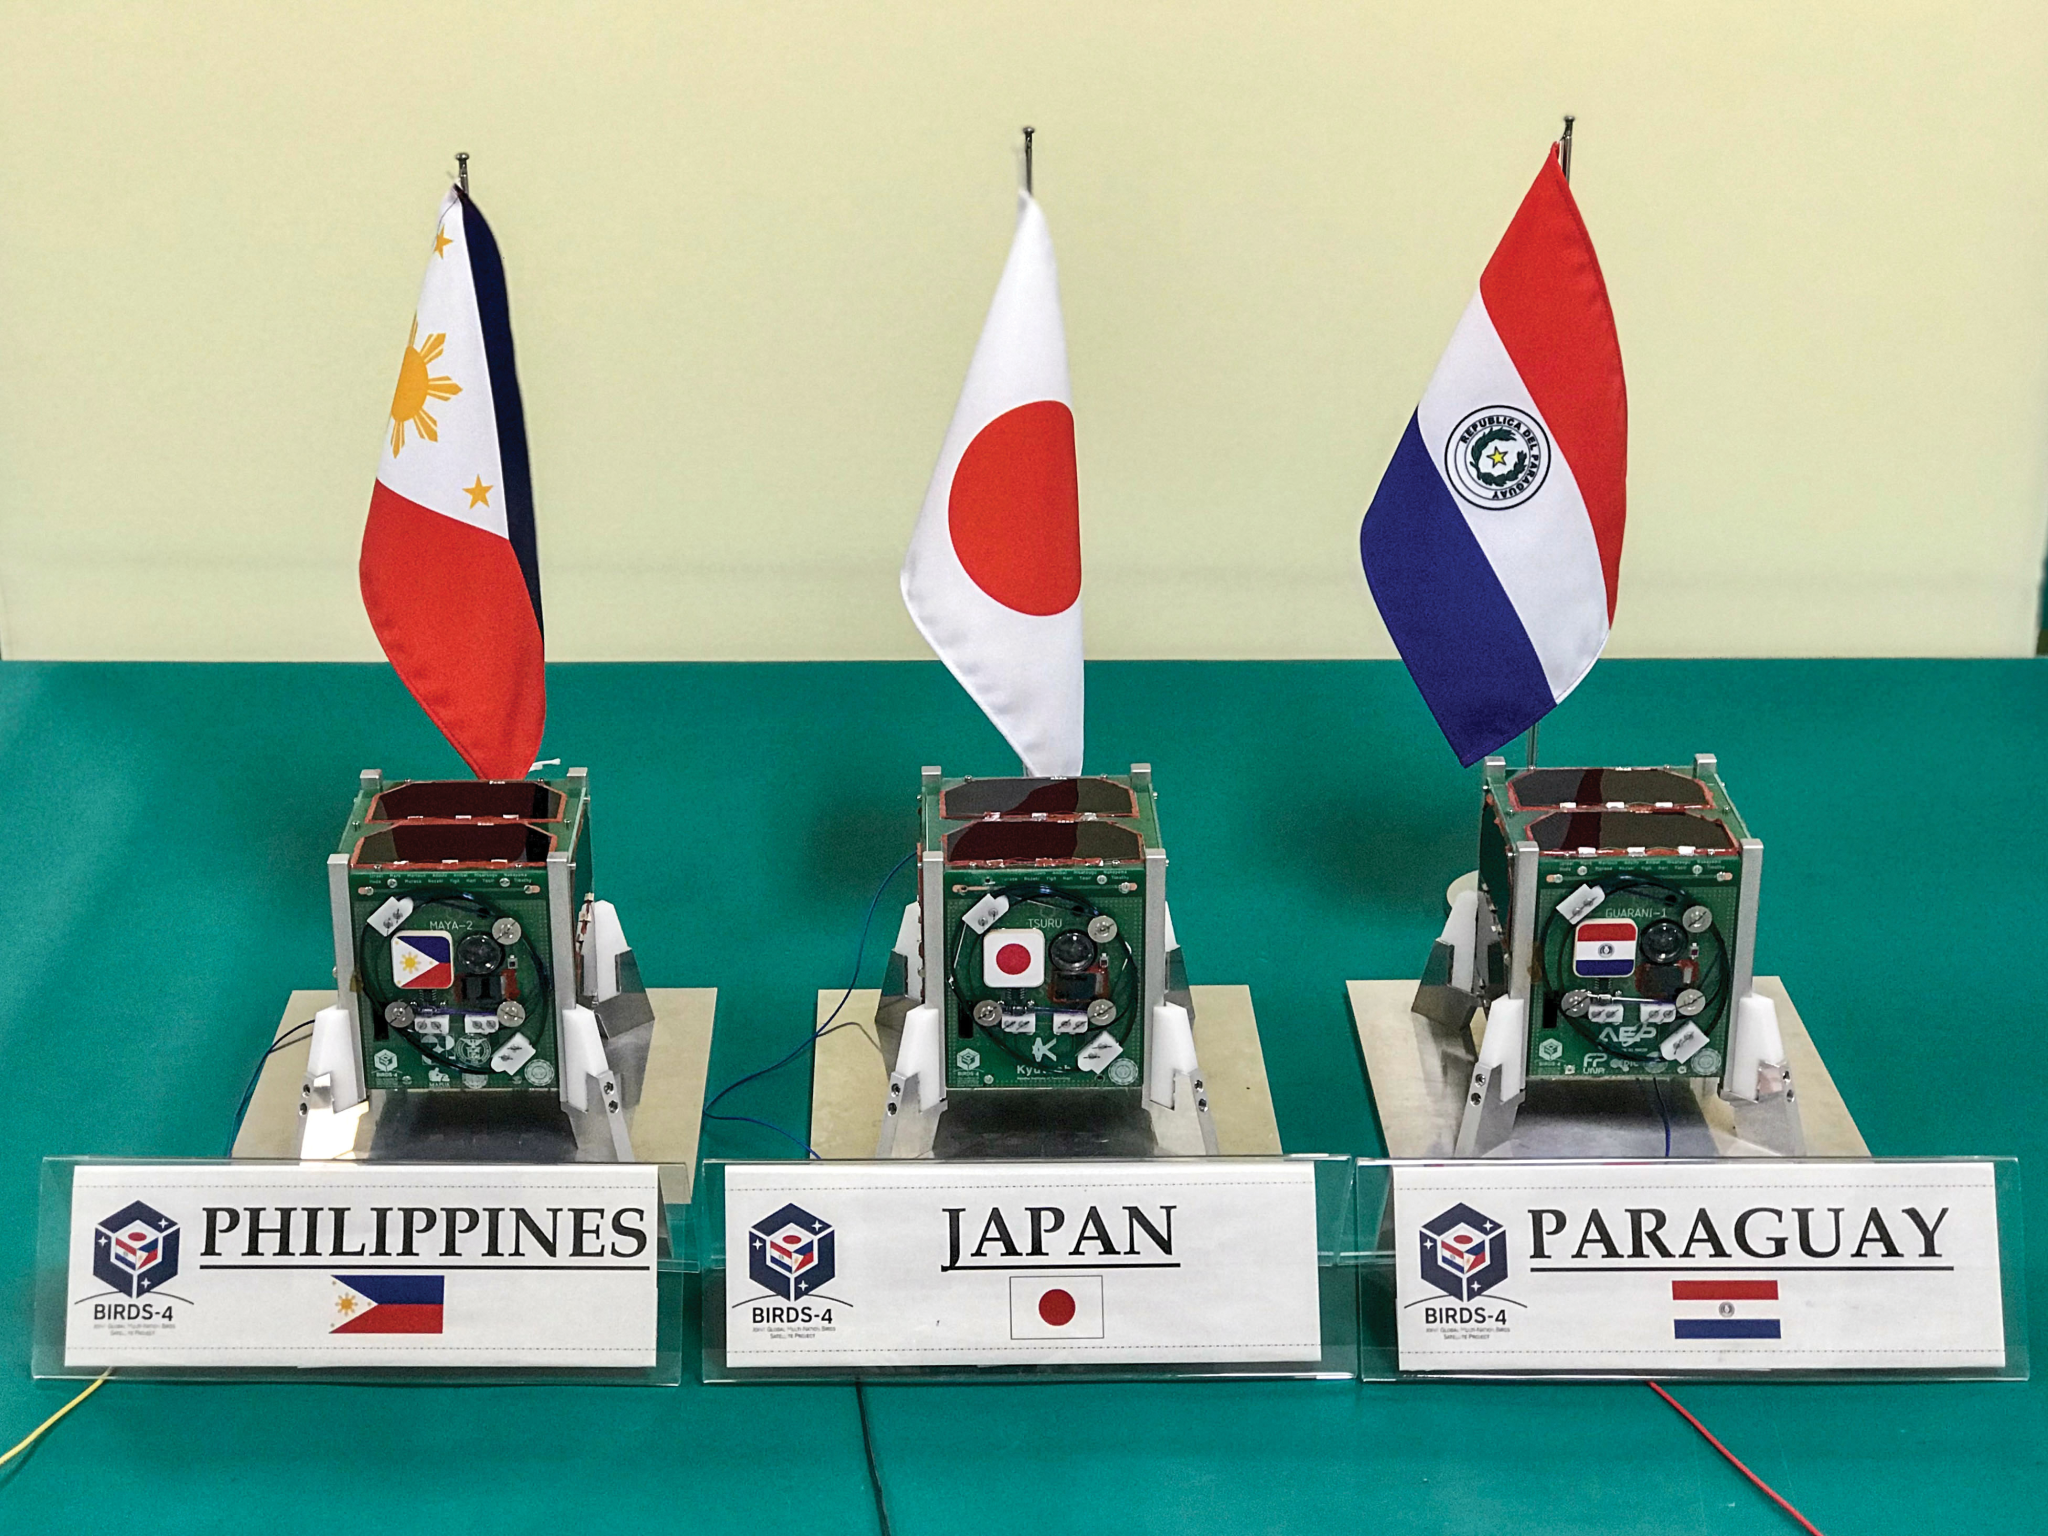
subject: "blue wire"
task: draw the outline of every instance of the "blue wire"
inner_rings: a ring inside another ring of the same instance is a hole
[[[762,1127],[772,1131],[803,1150],[809,1158],[819,1159],[820,1155],[806,1143],[783,1128],[768,1121],[751,1116],[718,1114],[706,1110],[703,1118],[734,1123],[746,1123]]]
[[[851,975],[846,990],[827,1018],[782,1058],[772,1064],[735,1079],[707,1100],[702,1113],[708,1119],[756,1124],[772,1130],[803,1150],[814,1160],[820,1155],[797,1136],[769,1122],[748,1116],[714,1114],[714,1107],[732,1092],[745,1084],[771,1074],[790,1064],[835,1026],[835,1021],[856,988],[875,911],[889,884],[915,855],[913,850],[901,858],[880,881],[868,903],[856,946]]]

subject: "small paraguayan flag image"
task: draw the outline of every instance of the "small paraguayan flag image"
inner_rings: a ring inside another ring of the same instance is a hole
[[[1676,1280],[1671,1283],[1673,1304],[1687,1304],[1688,1314],[1674,1318],[1674,1338],[1680,1340],[1777,1340],[1781,1338],[1781,1318],[1762,1314],[1778,1312],[1778,1282],[1774,1280]]]
[[[1619,977],[1633,974],[1636,962],[1637,926],[1634,921],[1623,919],[1602,919],[1582,922],[1575,931],[1573,970],[1575,975],[1582,977]]]

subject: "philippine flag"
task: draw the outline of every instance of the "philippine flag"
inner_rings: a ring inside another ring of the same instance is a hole
[[[334,1275],[338,1291],[334,1307],[341,1320],[329,1331],[336,1334],[439,1334],[443,1332],[445,1277],[441,1275],[407,1274],[399,1275]]]
[[[537,755],[546,712],[539,578],[525,430],[515,370],[503,265],[493,236],[479,211],[457,187],[445,198],[417,309],[404,352],[361,550],[359,580],[367,614],[391,663],[415,698],[479,778],[523,779]]]
[[[447,989],[455,985],[452,961],[452,936],[444,931],[400,931],[390,940],[390,962],[394,980],[399,987],[409,989]]]
[[[1379,486],[1360,530],[1363,565],[1379,610],[1414,680],[1462,764],[1469,766],[1537,722],[1578,684],[1602,651],[1613,615],[1625,518],[1626,392],[1616,330],[1598,262],[1554,150],[1500,241]]]
[[[1045,1276],[1011,1276],[1011,1338],[1019,1340],[1068,1338],[1101,1339],[1105,1337],[1102,1275],[1049,1275]]]
[[[1083,675],[1082,576],[1073,416],[1055,259],[1044,215],[1029,193],[1022,193],[1014,240],[916,525],[900,580],[905,603],[920,632],[1022,759],[1027,774],[1070,777],[1081,772],[1083,745]]]

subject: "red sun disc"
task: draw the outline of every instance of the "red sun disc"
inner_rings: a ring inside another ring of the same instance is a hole
[[[1038,1312],[1043,1322],[1050,1326],[1061,1327],[1071,1322],[1076,1314],[1077,1306],[1071,1294],[1063,1289],[1053,1288],[1043,1293],[1038,1303]]]
[[[996,602],[1022,613],[1046,617],[1066,611],[1079,597],[1082,577],[1073,417],[1065,403],[1043,400],[1013,408],[985,426],[970,443],[954,473],[948,508],[950,535],[958,558],[974,583]]]
[[[1000,947],[996,956],[997,969],[1004,975],[1019,975],[1029,970],[1031,962],[1031,952],[1024,944],[1008,943]]]

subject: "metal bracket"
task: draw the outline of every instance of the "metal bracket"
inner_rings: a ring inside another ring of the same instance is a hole
[[[1458,1157],[1483,1157],[1512,1137],[1518,1111],[1526,1095],[1526,1060],[1528,1048],[1528,1010],[1526,997],[1498,999],[1488,1011],[1485,1034],[1470,1082],[1454,1151]]]

